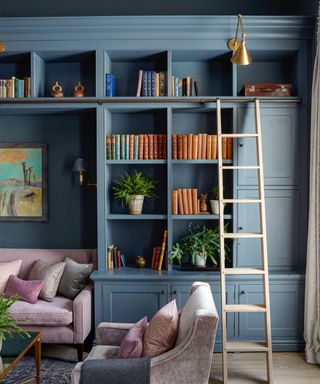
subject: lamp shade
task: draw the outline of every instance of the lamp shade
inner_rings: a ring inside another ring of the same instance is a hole
[[[78,158],[73,162],[72,172],[86,172],[88,168],[88,165],[86,160],[82,158]]]
[[[232,63],[239,65],[250,65],[252,61],[251,57],[248,50],[246,46],[245,36],[244,35],[240,46],[235,52],[231,59]]]

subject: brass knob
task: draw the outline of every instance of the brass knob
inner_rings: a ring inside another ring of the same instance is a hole
[[[162,290],[161,293],[161,295],[165,295],[165,290]]]
[[[172,290],[172,295],[176,295],[177,293],[177,291],[175,289],[173,292]]]

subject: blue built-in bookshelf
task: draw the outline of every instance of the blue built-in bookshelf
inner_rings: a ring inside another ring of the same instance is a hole
[[[97,159],[91,163],[89,177],[97,179],[97,191],[84,191],[81,198],[86,203],[81,213],[84,221],[92,222],[96,215],[97,231],[98,268],[91,276],[95,285],[95,322],[108,321],[133,322],[147,314],[150,318],[164,302],[175,298],[180,308],[186,300],[191,283],[196,280],[206,281],[211,285],[218,310],[220,306],[219,273],[210,271],[186,272],[168,263],[168,255],[173,245],[188,229],[190,223],[216,228],[219,218],[212,214],[208,203],[209,214],[174,215],[172,211],[172,189],[198,188],[199,195],[217,184],[217,159],[189,159],[174,158],[172,152],[172,135],[193,134],[216,134],[216,98],[222,100],[222,127],[224,132],[252,132],[254,124],[253,98],[241,96],[241,90],[244,83],[293,83],[293,96],[284,98],[264,97],[261,102],[262,133],[264,154],[272,325],[274,350],[298,350],[302,348],[303,292],[306,245],[308,179],[308,115],[310,104],[311,53],[314,19],[307,17],[245,16],[247,43],[254,63],[246,67],[233,65],[226,41],[232,37],[237,20],[236,16],[139,16],[131,17],[37,18],[0,19],[0,37],[5,43],[6,51],[0,55],[0,79],[31,77],[31,98],[0,99],[0,127],[6,127],[6,141],[15,141],[10,135],[10,125],[16,126],[23,141],[46,140],[56,127],[67,132],[72,128],[81,139],[76,150],[71,148],[71,139],[51,141],[52,157],[58,147],[69,151],[61,167],[62,174],[69,174],[75,154]],[[144,203],[143,215],[129,215],[127,209],[113,198],[112,181],[124,173],[139,170],[158,180],[156,191],[158,198]],[[160,159],[108,159],[106,147],[106,135],[166,135],[166,155]],[[227,303],[258,303],[261,297],[260,277],[253,276],[231,277],[227,282]],[[228,339],[263,339],[264,328],[260,314],[230,314],[228,318]],[[254,198],[258,192],[255,172],[234,169],[225,171],[225,194],[227,198]],[[254,232],[258,224],[258,213],[252,203],[234,207],[228,204],[225,210],[225,221],[232,232]],[[254,239],[239,239],[230,244],[229,264],[235,267],[258,266],[260,247]],[[139,70],[152,73],[166,73],[166,96],[137,97]],[[252,141],[234,140],[232,159],[225,159],[223,163],[231,165],[254,164],[255,148]],[[189,77],[197,81],[198,96],[172,96],[173,81]],[[127,267],[107,270],[106,245],[115,243],[125,255]],[[152,247],[160,246],[165,228],[169,232],[162,272],[150,269]],[[47,224],[37,230],[56,232],[62,225],[53,214]],[[56,80],[63,86],[65,98],[50,98],[51,89]],[[107,73],[115,76],[115,96],[107,96]],[[85,96],[80,98],[71,97],[78,80],[85,86]],[[135,268],[135,259],[139,254],[146,258],[147,266],[142,270]],[[78,228],[77,236],[81,238],[95,226]],[[52,171],[49,175],[49,192],[58,181]],[[89,209],[92,205],[95,195],[97,199],[97,210]],[[89,131],[96,145],[85,137]],[[220,349],[220,332],[215,347]],[[36,137],[34,127],[43,130]],[[68,206],[75,203],[69,199]]]

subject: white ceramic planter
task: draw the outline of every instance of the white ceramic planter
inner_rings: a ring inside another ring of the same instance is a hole
[[[211,208],[213,214],[215,215],[219,215],[219,200],[210,200]]]
[[[128,205],[130,215],[131,214],[138,215],[142,213],[143,204],[144,200],[144,196],[142,195],[135,195],[129,200]]]
[[[206,262],[207,256],[204,256],[204,258],[201,254],[197,254],[195,257],[195,265],[199,267],[204,267],[206,266]]]

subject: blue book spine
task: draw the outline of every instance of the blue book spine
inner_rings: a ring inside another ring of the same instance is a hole
[[[116,160],[119,160],[120,158],[120,136],[118,133],[116,136]]]
[[[129,134],[127,134],[126,137],[126,146],[125,150],[126,160],[130,159],[129,158]]]
[[[142,95],[143,97],[147,96],[147,71],[144,71],[143,74],[142,89]]]
[[[151,71],[147,71],[147,95],[148,97],[152,96],[152,73]]]
[[[125,267],[126,266],[126,262],[125,257],[122,253],[121,258],[122,266]]]
[[[179,87],[179,78],[177,77],[175,77],[175,96],[180,96]]]
[[[153,71],[151,73],[151,96],[154,97],[156,96],[156,73],[157,72]]]
[[[139,140],[139,136],[137,135],[135,135],[134,140],[134,160],[138,160],[138,154]]]
[[[106,97],[111,97],[115,96],[115,80],[116,82],[115,76],[111,73],[106,73]]]

